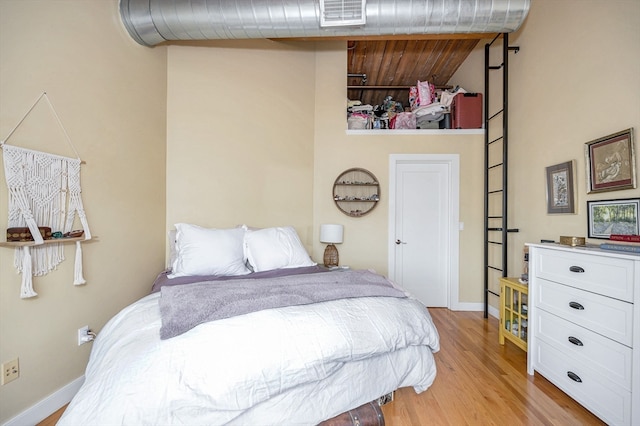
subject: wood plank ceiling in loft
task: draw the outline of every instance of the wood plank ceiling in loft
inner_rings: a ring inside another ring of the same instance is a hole
[[[366,75],[366,81],[360,77],[347,77],[348,99],[359,100],[364,104],[381,105],[385,97],[389,95],[395,100],[401,102],[404,107],[408,107],[408,97],[409,87],[415,85],[417,81],[428,81],[440,87],[445,86],[456,71],[481,39],[490,38],[494,35],[480,35],[476,34],[457,38],[397,40],[350,40],[347,47],[348,57],[348,74]]]

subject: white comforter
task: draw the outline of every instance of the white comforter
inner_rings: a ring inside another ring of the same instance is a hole
[[[249,425],[272,425],[315,424],[372,400],[400,387],[411,386],[418,392],[426,390],[432,383],[437,373],[432,353],[439,350],[438,334],[426,309],[415,300],[384,297],[359,298],[267,310],[202,324],[182,335],[166,340],[159,340],[161,322],[158,305],[159,293],[145,297],[121,311],[103,328],[95,342],[85,376],[85,382],[57,425],[162,425],[177,424],[200,425],[236,424]]]

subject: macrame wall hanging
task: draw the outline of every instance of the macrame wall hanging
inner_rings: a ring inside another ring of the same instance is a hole
[[[32,276],[42,276],[56,268],[64,259],[64,248],[61,242],[45,243],[38,227],[49,227],[53,232],[68,233],[72,230],[76,216],[81,222],[84,233],[84,240],[90,240],[91,236],[81,197],[80,173],[81,161],[60,119],[46,93],[43,92],[19,122],[0,143],[2,149],[5,174],[8,190],[8,228],[17,227],[28,227],[34,240],[34,246],[24,245],[15,249],[14,264],[18,272],[22,274],[20,298],[29,298],[37,295],[33,288]],[[78,158],[71,158],[9,145],[6,142],[42,99],[46,100],[69,144]],[[76,240],[74,285],[86,284],[82,270],[82,252],[80,240]]]

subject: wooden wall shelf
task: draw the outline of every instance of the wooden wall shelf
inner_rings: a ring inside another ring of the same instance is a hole
[[[7,242],[7,241],[0,242],[0,247],[7,247],[11,248],[28,246],[32,247],[43,245],[57,243],[67,243],[79,241],[90,241],[98,239],[94,236],[88,240],[83,236],[82,237],[68,238],[58,238],[43,240],[43,244],[37,244],[33,241],[11,241]]]
[[[377,204],[380,199],[380,186],[378,180],[372,173],[365,169],[359,168],[352,168],[341,173],[335,181],[333,187],[333,198],[336,205],[341,212],[352,217],[360,217],[370,212]]]

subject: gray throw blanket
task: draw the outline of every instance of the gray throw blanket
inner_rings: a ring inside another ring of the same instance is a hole
[[[242,279],[220,282],[209,281],[177,286],[161,287],[160,310],[162,323],[160,331],[160,339],[167,339],[181,334],[202,323],[272,308],[308,304],[347,298],[379,296],[396,297],[406,297],[404,292],[396,288],[385,278],[372,272],[364,270],[352,271],[348,270],[302,275],[296,275],[256,280]]]

